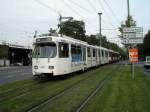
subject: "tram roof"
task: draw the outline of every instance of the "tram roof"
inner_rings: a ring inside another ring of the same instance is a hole
[[[52,38],[53,41],[64,42],[72,43],[77,44],[79,44],[86,45],[86,46],[98,49],[102,49],[107,51],[119,54],[119,53],[113,50],[105,48],[101,46],[97,46],[91,45],[86,42],[72,38],[68,36],[62,35],[64,36],[39,36],[35,39],[40,38]]]

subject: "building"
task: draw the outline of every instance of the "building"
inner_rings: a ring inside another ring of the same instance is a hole
[[[21,46],[23,45],[18,45],[7,43],[3,41],[1,42],[0,43],[0,66],[6,66],[21,65],[27,65],[31,64],[31,55],[32,51],[31,47]]]

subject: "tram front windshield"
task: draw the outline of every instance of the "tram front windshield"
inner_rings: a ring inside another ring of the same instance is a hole
[[[38,43],[37,45],[36,43],[33,53],[33,58],[54,58],[56,55],[57,51],[56,44],[54,43]]]

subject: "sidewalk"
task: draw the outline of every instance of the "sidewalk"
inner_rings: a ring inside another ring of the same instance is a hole
[[[11,69],[23,68],[30,67],[32,66],[6,66],[4,67],[0,67],[0,71]]]

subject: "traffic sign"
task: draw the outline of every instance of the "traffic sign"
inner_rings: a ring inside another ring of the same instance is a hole
[[[142,38],[143,36],[143,34],[141,33],[123,33],[123,38]]]
[[[143,28],[141,27],[124,27],[123,29],[123,33],[130,33],[139,32],[143,32]]]
[[[143,39],[141,38],[123,38],[122,40],[122,44],[142,44],[143,43]]]
[[[122,44],[127,44],[125,45],[132,44],[142,44],[143,42],[143,28],[141,27],[124,27],[123,30],[123,35]]]
[[[123,38],[132,38],[136,37],[136,33],[123,33]]]
[[[138,62],[138,49],[134,48],[130,49],[129,50],[129,58],[130,62]]]

